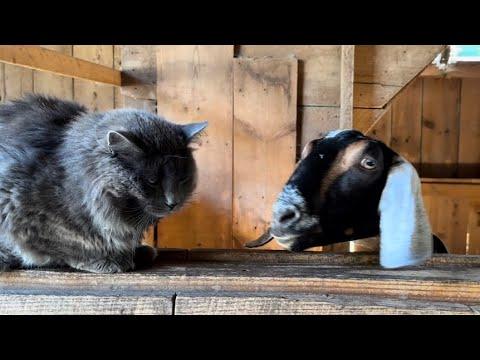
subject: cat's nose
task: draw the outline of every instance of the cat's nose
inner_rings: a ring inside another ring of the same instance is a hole
[[[165,205],[171,210],[172,210],[179,204],[176,202],[165,202]]]

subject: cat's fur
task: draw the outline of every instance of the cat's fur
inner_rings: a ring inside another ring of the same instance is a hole
[[[48,97],[30,95],[23,99],[0,105],[0,271],[16,267],[67,265],[77,269],[94,272],[119,272],[135,269],[135,254],[143,258],[150,253],[153,259],[154,251],[139,246],[143,234],[147,227],[180,207],[192,193],[196,184],[196,167],[189,144],[205,127],[206,123],[183,125],[174,124],[147,112],[132,109],[114,110],[101,113],[89,113],[79,104]]]

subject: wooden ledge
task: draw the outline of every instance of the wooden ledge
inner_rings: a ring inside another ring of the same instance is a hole
[[[281,251],[219,250],[162,250],[155,268],[145,271],[107,275],[69,271],[64,269],[20,270],[0,274],[0,314],[190,314],[230,314],[297,313],[320,314],[346,313],[393,314],[441,313],[476,314],[480,308],[480,256],[443,255],[434,257],[427,265],[396,270],[381,269],[375,254],[328,254],[310,253],[292,254]]]

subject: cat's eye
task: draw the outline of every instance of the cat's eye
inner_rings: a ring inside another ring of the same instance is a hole
[[[361,160],[360,165],[364,168],[368,170],[372,170],[376,168],[377,164],[377,162],[373,159],[369,157],[366,157]]]
[[[154,177],[148,177],[147,180],[148,183],[152,185],[153,185],[157,184],[158,180],[158,178]]]

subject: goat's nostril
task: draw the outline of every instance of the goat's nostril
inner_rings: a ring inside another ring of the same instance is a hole
[[[287,223],[293,220],[297,215],[296,211],[292,209],[287,209],[289,210],[284,211],[280,217],[279,218],[279,222],[282,223]]]

